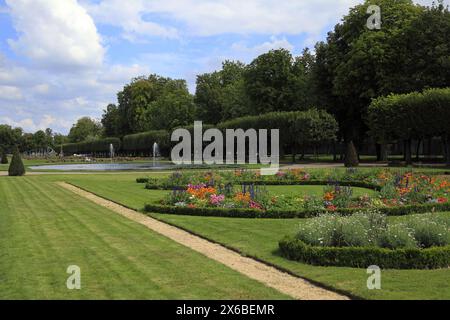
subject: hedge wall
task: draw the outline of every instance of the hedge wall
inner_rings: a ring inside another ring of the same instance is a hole
[[[314,265],[325,266],[338,266],[343,267],[366,268],[372,265],[376,265],[385,269],[425,269],[448,268],[450,265],[450,246],[440,247],[436,247],[425,249],[400,249],[392,250],[383,248],[371,247],[319,247],[311,246],[294,237],[286,237],[279,242],[279,247],[282,255],[288,259]]]
[[[388,143],[403,140],[410,144],[410,139],[422,139],[436,137],[441,137],[444,143],[444,151],[447,163],[450,164],[450,88],[442,89],[430,89],[426,90],[421,93],[415,92],[407,94],[391,95],[373,100],[368,109],[367,121],[372,135],[379,143]]]
[[[169,155],[171,147],[170,136],[168,132],[164,130],[159,130],[157,131],[150,131],[124,136],[122,142],[122,151],[126,153],[136,155],[141,154],[148,155],[152,155],[153,151],[153,145],[155,142],[158,144],[160,153],[163,155]]]
[[[110,150],[110,144],[113,144],[116,153],[120,151],[121,147],[121,142],[119,138],[106,138],[92,141],[76,143],[71,143],[60,146],[58,152],[62,148],[64,155],[81,154],[109,154]]]

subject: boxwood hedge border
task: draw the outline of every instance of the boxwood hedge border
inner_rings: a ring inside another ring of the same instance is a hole
[[[257,180],[251,181],[244,180],[237,182],[241,185],[266,185],[277,186],[310,185],[319,185],[324,186],[333,184],[337,184],[341,186],[359,187],[374,190],[379,192],[382,188],[378,185],[361,181],[339,181],[333,182],[321,180],[294,181],[261,180]],[[171,190],[174,188],[178,189],[187,188],[184,186],[172,186],[168,187],[162,184],[149,184],[150,178],[137,178],[136,181],[137,183],[146,184],[145,188],[153,190]]]
[[[144,206],[144,212],[178,215],[215,217],[250,218],[286,219],[301,218],[310,218],[330,211],[322,210],[307,211],[289,210],[276,210],[264,211],[252,209],[234,208],[196,208],[173,206],[163,205],[155,203],[149,203]],[[381,213],[390,216],[398,216],[439,211],[450,211],[450,203],[433,204],[415,205],[392,207],[383,207],[378,209]],[[344,215],[350,215],[356,212],[363,212],[370,209],[352,208],[344,208],[333,211]]]
[[[429,269],[448,268],[450,265],[450,246],[436,247],[421,249],[416,248],[410,249],[398,249],[394,250],[376,247],[325,247],[311,246],[296,238],[287,236],[279,242],[279,247],[281,255],[287,259],[318,266],[332,266],[343,267],[366,268],[372,265],[385,269]]]

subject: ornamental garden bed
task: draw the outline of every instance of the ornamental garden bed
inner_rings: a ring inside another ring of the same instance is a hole
[[[432,214],[410,217],[405,222],[399,223],[388,223],[385,216],[376,211],[357,213],[350,217],[344,217],[334,214],[328,214],[308,220],[301,224],[297,235],[293,237],[288,236],[279,242],[280,251],[284,258],[314,265],[366,268],[372,265],[390,269],[426,269],[447,268],[450,264],[450,236],[449,221]]]
[[[449,198],[450,184],[446,179],[408,172],[398,172],[386,169],[365,170],[361,173],[357,170],[330,172],[329,176],[322,173],[311,173],[300,170],[283,171],[274,177],[263,177],[251,171],[187,173],[176,172],[167,178],[147,180],[147,188],[173,189],[165,198],[145,206],[146,212],[152,212],[191,215],[266,218],[305,218],[328,212],[334,212],[346,215],[363,210],[376,209],[387,215],[402,215],[425,212],[450,210]],[[295,184],[314,185],[323,185],[323,195],[295,194],[281,194],[267,191],[266,185],[297,185]],[[379,191],[356,196],[352,187],[362,186]],[[320,178],[324,180],[314,180]]]

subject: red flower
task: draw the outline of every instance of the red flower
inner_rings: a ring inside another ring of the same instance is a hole
[[[438,199],[438,203],[447,203],[448,199],[443,197],[439,198]]]

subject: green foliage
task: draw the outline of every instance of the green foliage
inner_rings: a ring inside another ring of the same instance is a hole
[[[90,140],[94,140],[98,138],[102,135],[102,127],[100,123],[88,117],[83,117],[78,120],[76,124],[73,125],[69,133],[68,137],[71,143],[75,143],[82,142]]]
[[[13,156],[8,170],[9,176],[21,176],[25,175],[25,168],[18,148],[17,146],[13,148]]]
[[[117,106],[113,104],[109,104],[106,109],[103,112],[101,123],[102,123],[104,131],[104,135],[108,137],[115,137],[120,136],[120,128],[121,122],[119,110]]]
[[[153,149],[153,144],[156,142],[159,146],[160,152],[164,155],[169,155],[171,146],[170,136],[168,132],[164,130],[160,130],[158,131],[152,131],[144,132],[136,134],[124,136],[122,148],[125,153],[140,154],[151,154]]]
[[[412,219],[408,219],[406,223],[408,227],[413,230],[413,234],[419,246],[423,248],[427,248],[435,246],[444,246],[450,244],[450,238],[449,225],[447,220],[438,218],[433,214],[428,214]]]
[[[197,107],[196,117],[206,123],[212,124],[216,124],[222,121],[250,114],[249,103],[246,91],[244,85],[244,81],[243,76],[246,66],[242,63],[238,61],[227,61],[222,64],[222,70],[197,76],[195,100]]]
[[[121,148],[121,143],[120,139],[116,138],[106,138],[104,139],[100,139],[91,141],[76,143],[71,143],[62,145],[62,150],[65,155],[80,154],[109,154],[110,150],[110,144],[113,144],[115,152],[118,152]]]
[[[417,243],[412,233],[411,229],[407,228],[407,226],[403,224],[393,224],[391,225],[387,225],[385,230],[382,232],[377,240],[380,247],[385,248],[391,249],[410,248],[417,248]]]
[[[334,118],[323,110],[312,109],[307,111],[289,112],[276,112],[264,114],[257,116],[248,116],[227,121],[219,124],[218,127],[222,129],[257,129],[280,129],[280,147],[296,148],[304,146],[309,146],[334,141],[336,138],[337,128],[337,124]]]
[[[147,77],[142,77],[136,78],[129,84],[124,87],[122,91],[118,93],[118,108],[119,118],[116,131],[121,135],[140,132],[157,129],[151,126],[158,122],[161,115],[157,111],[169,112],[178,119],[170,119],[180,121],[184,119],[179,117],[181,110],[171,110],[170,103],[176,102],[179,107],[181,102],[186,101],[186,97],[190,99],[186,81],[162,77],[153,74]],[[192,107],[188,107],[189,112],[193,113]],[[175,125],[172,123],[167,123],[167,125]],[[115,113],[114,108],[110,112]],[[186,115],[188,119],[192,115]],[[109,117],[104,114],[104,118]],[[167,119],[162,120],[167,122]]]
[[[288,259],[314,265],[329,266],[341,266],[357,268],[366,268],[372,265],[376,265],[384,269],[428,269],[447,268],[450,264],[450,246],[436,247],[425,249],[412,248],[410,249],[398,249],[394,250],[375,247],[329,247],[311,246],[294,237],[286,237],[279,242],[279,246],[281,254]]]
[[[194,122],[195,106],[192,95],[188,92],[186,88],[183,89],[166,93],[150,104],[143,114],[146,124],[141,126],[147,129],[155,130],[172,129],[179,126],[190,125]]]
[[[303,98],[308,92],[306,86],[308,70],[309,65],[306,59],[310,58],[308,51],[304,51],[305,60],[298,58],[296,62],[289,51],[285,49],[279,49],[270,51],[257,57],[248,67],[244,75],[246,91],[250,99],[252,114],[256,114],[267,113],[277,111],[291,111],[298,110],[309,107],[305,105],[299,105],[300,102],[308,103],[307,98]]]
[[[398,95],[392,94],[388,96],[375,99],[371,104],[368,110],[368,123],[370,127],[372,135],[380,142],[390,142],[399,139],[404,140],[414,138],[438,137],[450,134],[450,127],[447,120],[450,119],[450,88],[442,89],[430,89],[426,90],[421,93],[416,92]]]

